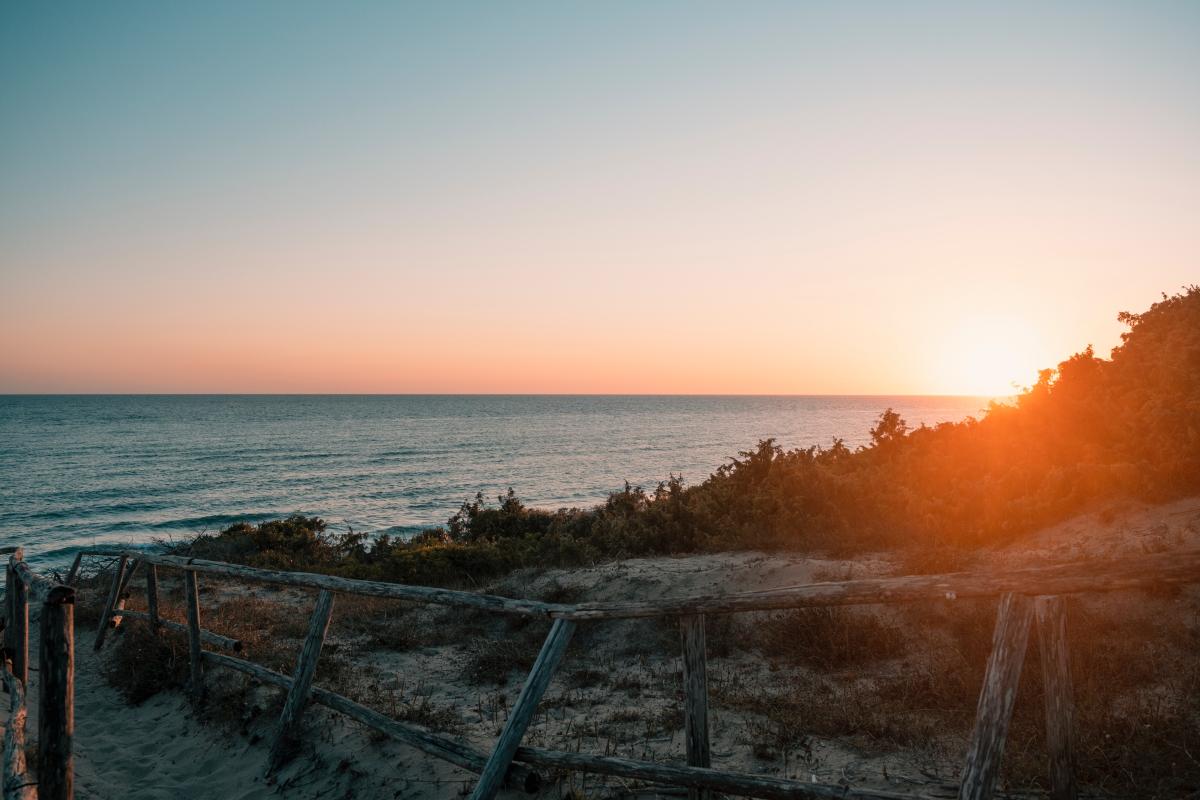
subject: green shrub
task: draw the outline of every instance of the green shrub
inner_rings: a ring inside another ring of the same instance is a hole
[[[1096,357],[1090,347],[1041,374],[1038,381],[1009,404],[992,404],[981,419],[912,428],[892,409],[884,410],[871,432],[871,444],[852,450],[836,439],[830,446],[785,450],[769,439],[738,455],[699,485],[687,486],[673,475],[650,491],[628,485],[594,508],[551,511],[526,507],[511,489],[492,506],[480,495],[462,505],[445,527],[425,531],[407,542],[384,536],[372,539],[360,533],[330,533],[321,519],[297,516],[255,525],[237,524],[215,535],[203,535],[181,549],[192,555],[287,569],[312,569],[357,577],[410,583],[474,585],[522,566],[565,566],[594,563],[597,559],[726,549],[786,548],[850,554],[880,548],[904,548],[919,570],[967,563],[972,548],[1005,541],[1117,497],[1158,502],[1200,491],[1200,287],[1192,286],[1138,314],[1118,315],[1130,327],[1108,361]]]

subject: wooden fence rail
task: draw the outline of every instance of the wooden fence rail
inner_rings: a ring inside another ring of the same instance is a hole
[[[5,727],[1,785],[4,800],[70,800],[73,796],[74,769],[73,754],[74,718],[74,589],[35,573],[24,561],[21,547],[4,548],[10,556],[6,565],[4,655],[0,678],[10,697],[10,715]],[[38,765],[36,782],[28,773],[25,752],[29,663],[29,605],[31,601],[39,607]]]
[[[8,719],[5,726],[3,744],[2,784],[3,800],[36,800],[36,789],[28,777],[25,750],[25,732],[27,717],[27,709],[23,683],[17,679],[12,669],[11,660],[5,659],[0,669],[0,680],[10,697]]]
[[[1000,571],[840,581],[726,595],[708,595],[644,602],[554,604],[458,591],[253,568],[205,560],[131,552],[84,551],[118,560],[96,643],[99,650],[112,623],[125,615],[188,633],[193,698],[203,700],[203,664],[235,669],[289,692],[272,746],[268,770],[284,762],[306,702],[315,701],[410,745],[479,774],[471,800],[492,800],[503,784],[533,790],[542,782],[532,767],[581,771],[686,787],[691,798],[708,798],[715,792],[755,798],[893,800],[902,794],[725,772],[711,767],[706,677],[705,615],[840,605],[901,603],[974,597],[1000,597],[1000,606],[975,724],[959,788],[959,800],[982,800],[993,796],[1031,628],[1037,622],[1044,686],[1052,800],[1070,800],[1077,795],[1073,767],[1071,679],[1066,651],[1066,619],[1061,595],[1112,591],[1200,581],[1200,551],[1148,555],[1115,562],[1086,562]],[[357,594],[547,618],[555,620],[492,752],[486,755],[465,743],[389,718],[311,683],[332,612],[333,593]],[[522,740],[539,702],[562,659],[577,624],[595,620],[678,616],[683,664],[686,767],[522,746]],[[201,629],[197,582],[198,573],[320,590],[301,653],[292,678],[244,660],[202,649],[204,641],[235,650],[238,641]],[[158,618],[156,567],[178,568],[184,573],[188,615],[187,628]],[[148,612],[124,612],[122,597],[137,564],[147,565]]]
[[[489,755],[469,745],[410,724],[394,720],[340,695],[313,685],[311,689],[311,700],[343,714],[396,740],[414,747],[426,753],[476,773],[481,772]],[[262,682],[290,691],[293,685],[292,678],[245,660],[209,651],[203,651],[204,659],[214,665],[226,667],[251,676]],[[509,772],[509,783],[530,793],[537,791],[542,784],[541,775],[517,763]]]

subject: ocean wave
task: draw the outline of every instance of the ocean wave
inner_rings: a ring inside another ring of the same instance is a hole
[[[20,514],[20,518],[29,521],[51,521],[67,519],[80,519],[102,517],[109,515],[140,513],[163,510],[169,507],[169,503],[146,501],[127,501],[115,503],[78,505],[47,509],[43,511],[31,511]]]
[[[256,523],[289,516],[291,512],[287,513],[271,512],[248,512],[244,513],[203,515],[163,521],[144,525],[147,530],[186,530],[198,532],[212,528],[221,529],[241,522]]]
[[[601,502],[628,475],[650,488],[673,471],[701,478],[758,439],[772,435],[784,446],[805,446],[844,436],[849,447],[866,441],[869,417],[892,405],[913,424],[959,419],[980,409],[978,398],[456,397],[147,397],[0,397],[0,463],[6,465],[0,495],[0,538],[57,556],[94,544],[125,546],[288,516],[282,509],[311,508],[335,525],[345,519],[359,529],[402,537],[445,522],[479,488],[490,503],[510,486],[530,505],[552,508]]]

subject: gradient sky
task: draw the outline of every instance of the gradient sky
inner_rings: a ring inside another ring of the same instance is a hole
[[[1105,355],[1123,330],[1114,318],[1200,277],[1200,2],[524,3],[4,3],[0,8],[0,392],[432,392],[1001,393],[1091,342]]]

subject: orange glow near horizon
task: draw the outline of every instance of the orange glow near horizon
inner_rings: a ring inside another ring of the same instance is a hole
[[[946,323],[946,336],[922,334],[923,350],[913,347],[913,331],[871,342],[850,326],[841,334],[843,351],[805,346],[797,336],[796,349],[761,347],[751,331],[689,349],[640,345],[654,340],[654,332],[634,325],[601,338],[584,331],[565,331],[558,337],[499,327],[480,332],[488,347],[468,336],[434,343],[363,322],[345,329],[271,330],[270,320],[213,320],[210,327],[181,329],[165,318],[130,320],[121,326],[89,336],[77,328],[49,332],[37,345],[7,350],[0,358],[5,375],[22,375],[35,392],[78,391],[152,393],[301,393],[860,394],[952,394],[988,397],[1010,395],[1036,378],[1037,370],[1070,354],[1036,338],[1026,324],[991,315]],[[162,335],[142,335],[143,330],[162,331]],[[61,366],[72,365],[64,381]],[[767,339],[781,334],[766,330]]]
[[[345,15],[320,6],[224,3],[50,12],[33,3],[0,10],[0,392],[872,394],[1007,394],[1091,343],[1100,356],[1119,342],[1118,311],[1141,309],[1196,279],[1200,200],[1200,4],[1070,4],[987,7],[970,4],[788,4],[699,8],[671,0],[653,4],[488,6],[369,4]]]

